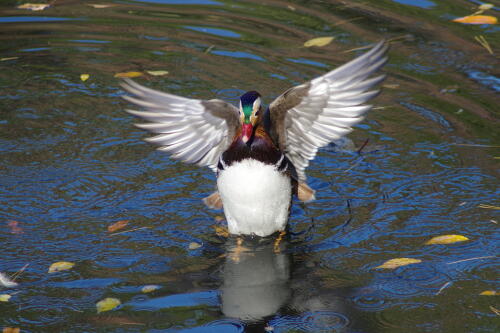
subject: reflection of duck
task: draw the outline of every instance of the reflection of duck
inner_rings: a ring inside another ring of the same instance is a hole
[[[239,108],[221,100],[196,100],[155,91],[128,80],[122,86],[134,96],[124,96],[128,100],[147,111],[128,111],[150,123],[136,125],[159,135],[146,140],[159,145],[161,150],[168,152],[175,158],[187,162],[209,167],[218,174],[218,191],[203,200],[210,207],[220,209],[223,205],[230,232],[234,234],[254,234],[260,236],[267,236],[275,232],[284,230],[288,219],[292,194],[296,194],[300,200],[307,202],[314,199],[314,192],[306,183],[305,169],[316,154],[318,149],[350,132],[353,125],[359,123],[371,106],[363,104],[376,95],[378,91],[368,91],[383,80],[384,76],[368,78],[386,63],[387,44],[382,41],[365,54],[336,69],[308,82],[289,89],[273,101],[265,112],[261,105],[260,94],[252,90],[241,96]]]
[[[223,284],[221,291],[222,311],[226,316],[241,319],[245,321],[257,321],[267,316],[275,314],[289,298],[291,293],[288,283],[290,276],[290,260],[288,255],[284,253],[286,241],[281,242],[279,252],[275,251],[275,247],[272,241],[260,239],[246,240],[242,247],[235,245],[234,240],[228,239],[228,248],[223,271]]]

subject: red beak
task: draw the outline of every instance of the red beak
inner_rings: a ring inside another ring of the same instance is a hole
[[[250,139],[252,135],[253,131],[253,127],[252,124],[248,124],[244,123],[243,125],[242,123],[242,141],[245,143],[247,143]]]

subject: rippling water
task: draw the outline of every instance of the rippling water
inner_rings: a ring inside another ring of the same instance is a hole
[[[450,19],[471,14],[478,1],[286,1],[160,0],[89,2],[61,0],[42,12],[17,9],[18,1],[3,1],[0,5],[0,212],[0,272],[10,275],[30,264],[17,279],[19,287],[0,289],[0,293],[13,295],[9,302],[0,302],[0,327],[20,327],[22,332],[380,332],[496,332],[498,302],[495,297],[478,295],[484,290],[498,290],[498,210],[478,205],[498,206],[499,121],[498,112],[498,61],[473,39],[482,34],[497,51],[499,27],[459,25]],[[235,239],[218,236],[214,230],[223,212],[208,211],[199,200],[214,190],[214,178],[211,171],[176,162],[141,141],[145,134],[133,127],[115,74],[120,72],[168,70],[165,76],[144,75],[136,80],[147,86],[194,98],[221,98],[235,102],[243,91],[257,89],[267,103],[290,86],[306,81],[364,52],[358,49],[384,38],[393,40],[384,92],[374,101],[376,107],[348,138],[322,150],[309,169],[310,184],[318,191],[318,200],[306,206],[294,203],[289,233],[276,252],[272,240],[245,240],[243,253],[236,249]],[[467,236],[470,241],[448,245],[423,245],[429,238],[447,233]],[[386,260],[400,257],[420,258],[423,262],[391,270],[375,269]],[[98,315],[94,304],[106,297],[120,298],[121,307]],[[320,48],[304,48],[302,43],[316,36],[336,36],[330,45]],[[50,263],[67,260],[77,264],[70,270],[48,275]],[[128,220],[127,233],[109,235],[106,227],[120,220]],[[145,284],[159,287],[150,293],[140,292]],[[91,77],[83,83],[79,76],[85,73]],[[193,241],[202,247],[189,250]],[[498,16],[498,7],[487,13]]]

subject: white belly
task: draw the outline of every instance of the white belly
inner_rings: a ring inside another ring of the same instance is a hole
[[[234,163],[220,172],[217,180],[218,190],[222,200],[224,212],[228,223],[229,232],[233,234],[254,234],[260,236],[266,236],[278,231],[283,231],[288,220],[291,198],[291,179],[277,171],[274,166],[265,164],[259,161],[251,159],[246,159],[240,162]]]

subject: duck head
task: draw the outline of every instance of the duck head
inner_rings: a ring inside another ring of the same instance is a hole
[[[260,94],[255,91],[250,91],[243,94],[240,98],[240,103],[239,110],[240,114],[241,134],[241,139],[245,144],[250,140],[253,135],[254,127],[258,124],[261,113],[261,101]]]

